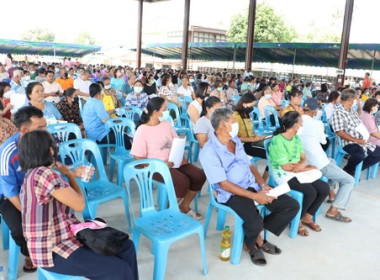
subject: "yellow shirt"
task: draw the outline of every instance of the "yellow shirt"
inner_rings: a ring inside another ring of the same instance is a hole
[[[103,96],[103,100],[102,100],[106,111],[108,112],[115,109],[115,106],[112,95],[104,94]],[[111,117],[116,117],[116,115],[114,114],[112,114]]]
[[[281,113],[281,117],[283,117],[285,114],[286,113],[290,111],[295,111],[299,112],[301,116],[304,114],[303,109],[300,107],[295,107],[291,105],[289,105],[284,109],[283,109]]]
[[[365,102],[368,98],[369,100],[369,96],[365,95],[367,94],[362,94],[361,99],[361,101]]]
[[[252,126],[252,122],[250,118],[241,118],[240,114],[236,111],[234,111],[234,115],[239,127],[238,137],[254,137],[256,136],[253,131]]]

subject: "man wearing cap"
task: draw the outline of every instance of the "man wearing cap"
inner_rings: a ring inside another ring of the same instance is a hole
[[[332,202],[332,205],[326,213],[326,218],[346,223],[350,222],[351,219],[342,215],[337,209],[345,209],[354,186],[354,178],[349,174],[339,167],[336,164],[334,159],[329,159],[323,150],[321,145],[326,144],[326,136],[324,130],[324,126],[321,121],[314,119],[318,112],[319,104],[317,100],[313,98],[308,98],[304,104],[304,114],[302,117],[304,130],[299,134],[306,156],[309,165],[316,166],[321,171],[323,176],[329,179],[329,181],[334,181],[339,184],[339,188],[335,198]]]

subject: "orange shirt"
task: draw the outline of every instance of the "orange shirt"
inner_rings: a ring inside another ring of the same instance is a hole
[[[366,77],[363,82],[363,89],[369,88],[371,85],[371,79],[368,77]]]
[[[60,84],[63,90],[67,90],[66,89],[74,87],[73,82],[74,84],[74,80],[72,78],[68,77],[67,79],[62,79],[61,77],[57,77],[55,81],[59,84]]]
[[[282,118],[285,114],[286,113],[290,111],[295,111],[299,112],[301,116],[304,114],[302,107],[295,107],[289,104],[285,109],[283,109],[281,113],[281,116]]]

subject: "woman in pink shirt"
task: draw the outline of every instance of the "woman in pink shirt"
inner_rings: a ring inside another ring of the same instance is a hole
[[[270,87],[271,86],[265,86],[263,90],[263,94],[259,101],[258,106],[258,108],[260,112],[260,116],[263,120],[265,117],[264,110],[265,106],[269,106],[268,105],[273,107],[276,108],[276,105],[272,98],[272,91]]]
[[[373,98],[369,98],[365,103],[362,109],[362,113],[360,116],[360,118],[364,125],[367,129],[370,135],[368,142],[372,143],[378,146],[380,146],[380,134],[378,126],[376,124],[375,118],[373,114],[377,112],[378,110],[378,104],[377,99]]]
[[[280,90],[279,85],[278,83],[274,83],[271,85],[272,93],[272,99],[276,106],[281,106],[281,102],[283,98],[283,94]]]
[[[140,120],[140,125],[135,134],[130,154],[136,159],[155,158],[165,161],[170,169],[178,202],[182,200],[179,206],[181,211],[198,220],[201,219],[201,215],[195,212],[190,208],[190,204],[199,191],[201,191],[202,187],[206,181],[206,177],[202,169],[192,165],[184,158],[179,168],[173,168],[173,163],[169,161],[169,156],[173,140],[178,136],[170,122],[167,121],[170,116],[165,99],[161,97],[151,98],[144,110]],[[157,177],[157,181],[162,181],[161,176]]]

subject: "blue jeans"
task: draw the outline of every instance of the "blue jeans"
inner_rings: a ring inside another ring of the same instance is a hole
[[[335,159],[330,159],[330,163],[328,165],[321,169],[322,175],[330,180],[335,181],[339,183],[339,188],[332,206],[341,209],[345,209],[350,197],[352,191],[354,187],[354,182],[355,182],[354,178],[342,169],[336,165]]]

